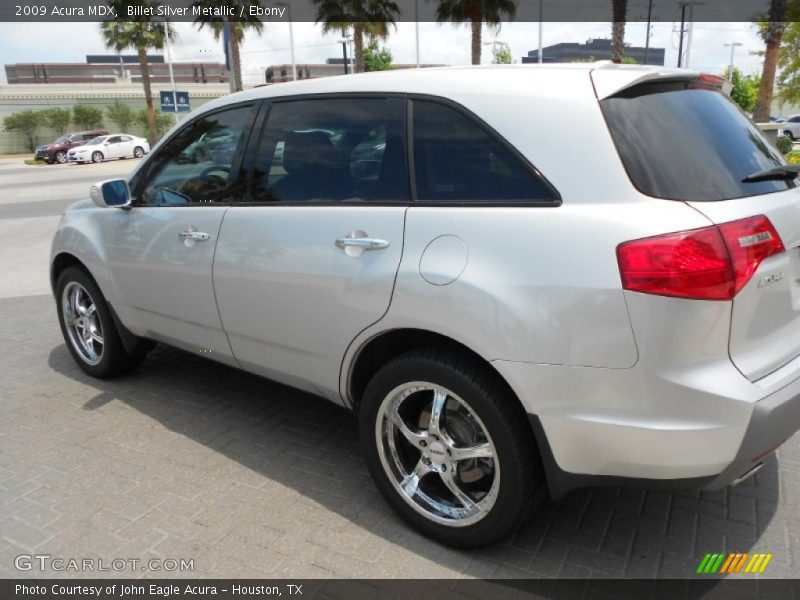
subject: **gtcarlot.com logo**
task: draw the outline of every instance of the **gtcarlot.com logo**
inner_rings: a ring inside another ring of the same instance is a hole
[[[732,574],[743,573],[750,574],[763,573],[774,555],[770,553],[744,553],[707,553],[698,567],[696,573],[701,574]]]

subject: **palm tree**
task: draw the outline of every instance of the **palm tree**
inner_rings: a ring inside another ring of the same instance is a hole
[[[226,8],[234,10],[237,20],[230,21],[231,60],[236,91],[242,90],[242,76],[241,71],[240,48],[247,30],[251,30],[259,35],[263,32],[263,23],[256,17],[250,16],[249,6],[260,7],[260,0],[198,0],[192,5],[197,7],[215,9]],[[223,17],[198,17],[195,22],[200,30],[207,25],[212,31],[215,40],[219,41],[223,35],[224,21]],[[239,14],[244,15],[241,20],[237,19]],[[246,9],[241,12],[242,4]]]
[[[786,26],[785,20],[787,9],[787,0],[771,0],[769,15],[769,21],[759,24],[760,33],[765,43],[764,63],[758,93],[756,104],[753,115],[753,120],[757,122],[769,122],[777,67],[780,51],[781,42]]]
[[[117,20],[105,21],[100,24],[101,32],[106,46],[118,52],[130,49],[137,51],[146,104],[148,127],[152,144],[158,139],[154,106],[151,91],[150,71],[148,61],[147,53],[149,49],[163,49],[166,39],[172,40],[176,38],[174,30],[169,23],[150,21],[150,16],[141,16],[127,17],[127,6],[134,5],[149,9],[141,12],[155,14],[160,3],[156,0],[109,0],[108,5],[115,10],[116,15],[124,16],[125,20]]]
[[[389,33],[389,27],[395,25],[395,18],[400,12],[398,4],[392,0],[311,0],[317,7],[316,23],[323,23],[323,33],[338,32],[345,36],[352,26],[353,32],[355,72],[364,72],[365,68],[364,57],[364,40],[365,36],[371,39],[385,39]]]
[[[470,22],[472,35],[471,42],[471,56],[473,66],[481,63],[481,38],[483,22],[495,28],[499,26],[503,18],[513,19],[516,13],[516,3],[512,0],[440,0],[436,12],[436,17],[438,22],[446,22],[459,23]]]
[[[627,0],[612,0],[612,37],[611,58],[612,62],[621,63],[624,55],[624,41],[625,27],[627,8]]]

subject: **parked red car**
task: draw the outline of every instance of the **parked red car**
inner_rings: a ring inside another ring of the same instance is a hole
[[[98,136],[109,134],[104,130],[87,131],[64,134],[48,145],[38,147],[35,152],[35,159],[42,159],[49,164],[54,162],[63,163],[67,163],[67,154],[69,149],[79,146]]]

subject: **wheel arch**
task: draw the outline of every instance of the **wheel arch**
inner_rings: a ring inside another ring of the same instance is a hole
[[[416,328],[395,328],[382,331],[373,335],[363,342],[353,355],[348,366],[345,384],[346,404],[357,411],[364,391],[371,378],[382,366],[395,357],[414,349],[436,347],[442,350],[462,353],[467,355],[486,367],[487,371],[503,385],[524,411],[524,407],[510,385],[491,363],[491,362],[463,343],[446,335],[429,330]]]

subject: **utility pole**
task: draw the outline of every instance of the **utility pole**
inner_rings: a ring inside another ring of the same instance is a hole
[[[685,29],[685,19],[687,3],[681,3],[681,20],[679,34],[679,43],[677,65],[678,68],[681,68],[682,64],[683,50],[683,41]]]
[[[415,0],[415,39],[416,61],[416,67],[418,70],[421,66],[420,61],[420,50],[419,27],[419,13],[418,8],[419,0]]]
[[[543,63],[543,0],[539,0],[539,12],[538,35],[539,48],[538,59],[538,63],[541,64]]]
[[[347,46],[348,40],[345,38],[338,41],[342,44],[343,50],[344,70],[344,74],[347,75],[348,73],[348,59]]]
[[[730,60],[728,75],[728,79],[732,80],[734,68],[734,52],[735,48],[743,46],[743,43],[739,42],[730,42],[722,45],[726,47],[730,46],[731,49]]]
[[[165,29],[165,35],[164,40],[167,56],[169,75],[172,89],[173,101],[173,106],[175,111],[174,116],[175,123],[179,122],[176,88],[175,84],[171,52],[171,48],[169,38],[169,22],[165,21],[164,25]]]
[[[648,63],[650,42],[651,30],[652,14],[652,10],[653,0],[649,0],[648,5],[647,19],[646,40],[645,49],[644,64],[647,65]]]
[[[691,47],[692,43],[694,18],[693,13],[694,6],[702,5],[706,3],[692,0],[691,1],[681,2],[681,23],[679,35],[678,68],[681,68],[685,62],[685,67],[689,69],[690,63]],[[689,10],[689,22],[688,29],[685,27],[686,23],[686,19],[687,7]],[[684,58],[684,33],[688,33],[685,51],[685,61]]]

